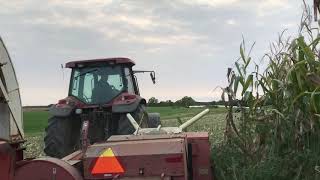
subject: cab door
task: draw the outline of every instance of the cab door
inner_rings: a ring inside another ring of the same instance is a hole
[[[127,67],[125,67],[124,70],[126,80],[127,92],[131,94],[133,94],[140,95],[137,83],[136,78],[137,77],[133,76],[133,73],[131,69]]]

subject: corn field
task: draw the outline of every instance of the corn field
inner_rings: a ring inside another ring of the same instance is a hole
[[[219,179],[241,179],[245,180],[254,179],[320,179],[320,135],[320,53],[319,48],[320,36],[318,27],[312,27],[312,19],[309,8],[305,5],[298,36],[285,38],[285,31],[279,35],[279,39],[270,45],[270,52],[265,55],[262,60],[268,66],[262,68],[250,56],[253,45],[248,52],[244,41],[240,46],[240,57],[235,63],[234,68],[229,68],[227,74],[228,86],[224,88],[222,97],[227,102],[228,114],[226,120],[226,124],[224,142],[218,146],[214,148],[215,173]],[[234,104],[238,104],[239,114],[238,118],[234,116]]]

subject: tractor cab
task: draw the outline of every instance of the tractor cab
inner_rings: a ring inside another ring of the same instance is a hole
[[[86,61],[78,61],[67,63],[66,67],[72,68],[72,72],[71,77],[69,91],[69,96],[75,97],[83,103],[92,105],[95,104],[107,104],[109,103],[121,94],[126,93],[134,95],[139,95],[138,85],[131,67],[135,65],[133,61],[125,58],[112,58],[108,59],[102,59]]]
[[[66,64],[66,67],[72,70],[68,95],[65,99],[59,100],[57,104],[50,106],[49,111],[51,115],[48,121],[48,127],[46,128],[45,145],[44,151],[48,156],[60,158],[78,149],[80,144],[88,142],[90,143],[103,142],[113,135],[123,135],[132,134],[134,129],[125,115],[130,112],[135,118],[139,120],[139,124],[143,127],[156,128],[160,123],[160,115],[157,113],[148,113],[146,109],[146,100],[140,96],[137,82],[134,73],[140,73],[149,72],[153,82],[155,83],[155,71],[133,71],[132,67],[136,64],[128,58],[106,58],[104,59],[98,59],[77,61],[73,61]],[[66,144],[62,148],[61,144]]]

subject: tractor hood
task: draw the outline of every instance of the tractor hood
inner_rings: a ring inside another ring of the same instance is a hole
[[[23,140],[24,135],[23,128],[23,122],[22,107],[21,103],[19,87],[14,68],[7,50],[1,38],[0,39],[0,139],[2,139],[11,142],[15,142]]]

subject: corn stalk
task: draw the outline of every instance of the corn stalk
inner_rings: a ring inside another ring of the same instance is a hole
[[[227,74],[228,82],[228,86],[223,89],[223,100],[227,97],[226,104],[228,111],[226,122],[225,138],[227,143],[234,143],[246,157],[257,162],[264,161],[268,156],[272,155],[280,157],[292,152],[311,152],[320,153],[320,144],[318,140],[320,137],[320,59],[319,46],[320,40],[319,29],[311,27],[311,22],[310,9],[305,5],[304,13],[301,19],[300,32],[297,38],[284,38],[285,31],[280,34],[278,40],[270,45],[270,52],[265,55],[263,59],[269,65],[260,73],[260,66],[253,61],[250,55],[253,45],[247,54],[245,42],[243,41],[240,46],[240,57],[235,63],[233,68],[229,68]],[[303,172],[304,164],[300,164],[296,178],[299,178]],[[235,113],[234,105],[237,105],[240,111]]]

